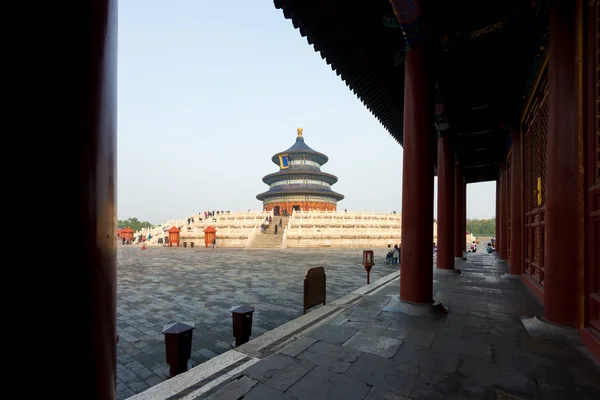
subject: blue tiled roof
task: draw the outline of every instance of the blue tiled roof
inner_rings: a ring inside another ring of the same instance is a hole
[[[321,187],[314,185],[297,184],[295,185],[285,185],[270,187],[268,191],[260,194],[255,197],[259,200],[262,201],[270,197],[289,195],[287,196],[298,195],[310,195],[327,196],[335,199],[338,201],[344,199],[344,196],[336,192],[332,191],[330,187],[325,186]]]
[[[310,148],[304,141],[304,138],[299,136],[296,140],[295,144],[286,150],[278,153],[273,156],[272,160],[275,164],[279,165],[279,154],[305,154],[314,156],[319,164],[321,165],[325,164],[328,160],[327,156]]]
[[[331,174],[322,172],[317,169],[313,168],[306,168],[294,166],[287,169],[278,171],[274,173],[266,175],[263,179],[263,183],[270,184],[276,181],[291,179],[293,179],[298,175],[308,175],[313,176],[315,180],[324,181],[330,184],[334,184],[339,180],[336,176]]]

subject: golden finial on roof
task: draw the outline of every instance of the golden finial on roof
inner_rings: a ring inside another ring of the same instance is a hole
[[[300,128],[297,128],[298,137],[302,137],[303,132],[303,128],[299,127]]]

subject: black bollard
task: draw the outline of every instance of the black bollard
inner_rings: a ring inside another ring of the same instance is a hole
[[[166,360],[170,367],[170,377],[173,377],[188,370],[187,363],[191,356],[192,338],[193,330],[195,327],[193,322],[177,322],[176,323],[164,326],[162,333],[165,335]]]
[[[253,314],[255,310],[254,307],[244,305],[238,306],[231,309],[233,324],[233,336],[235,337],[235,341],[232,345],[232,347],[238,347],[248,342],[251,335],[252,323]]]

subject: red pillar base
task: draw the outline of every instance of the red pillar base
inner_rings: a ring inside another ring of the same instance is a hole
[[[517,280],[521,279],[521,275],[519,274],[514,274],[506,273],[500,276],[502,277],[499,278],[506,280]]]
[[[448,309],[438,302],[424,303],[414,303],[406,301],[400,299],[400,296],[396,295],[397,296],[392,296],[392,300],[390,302],[383,310],[385,312],[397,313],[410,316],[423,317],[438,319],[445,319],[448,313]]]

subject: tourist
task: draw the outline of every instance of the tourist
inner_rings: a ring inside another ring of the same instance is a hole
[[[279,225],[279,227],[282,227],[282,218],[280,218]]]
[[[393,251],[389,251],[386,255],[386,264],[390,264],[391,262],[393,265]],[[388,247],[390,246],[389,244]]]
[[[395,245],[394,248],[392,261],[392,265],[398,265],[399,263],[399,249],[398,245]]]
[[[278,229],[278,225],[275,225],[274,230],[274,235],[277,235]]]
[[[213,248],[216,248],[216,238],[217,237],[213,238],[212,245]]]

